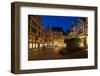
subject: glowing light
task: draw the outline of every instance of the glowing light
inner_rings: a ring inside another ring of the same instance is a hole
[[[40,47],[43,47],[43,44],[40,44]]]
[[[33,48],[35,48],[35,43],[33,43]]]
[[[66,44],[64,44],[63,47],[66,47]]]
[[[47,46],[46,42],[44,45]]]
[[[38,48],[38,44],[36,42],[36,48]]]
[[[29,47],[31,50],[32,46],[32,43],[29,43]]]
[[[84,43],[80,43],[80,47],[84,47]]]

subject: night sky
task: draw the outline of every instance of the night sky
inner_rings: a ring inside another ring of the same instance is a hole
[[[55,27],[62,27],[62,28],[64,31],[65,33],[66,31],[71,29],[73,25],[75,25],[80,17],[76,17],[64,16],[42,16],[42,21],[44,29],[47,27],[52,27],[50,28]]]

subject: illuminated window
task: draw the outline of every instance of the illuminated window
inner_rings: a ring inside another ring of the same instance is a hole
[[[43,44],[40,44],[40,47],[43,47]]]
[[[35,43],[33,43],[33,48],[35,48]]]
[[[36,45],[35,47],[38,48],[38,44],[36,42],[35,46]]]
[[[32,46],[32,43],[29,43],[29,47],[31,50]]]
[[[66,47],[66,44],[63,44],[63,47]]]
[[[44,45],[47,46],[46,42]]]

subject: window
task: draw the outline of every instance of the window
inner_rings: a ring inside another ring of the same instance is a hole
[[[33,48],[35,48],[35,43],[33,43]]]
[[[35,47],[38,48],[38,44],[36,42],[35,46],[36,45]]]
[[[29,49],[32,49],[32,43],[29,43]]]

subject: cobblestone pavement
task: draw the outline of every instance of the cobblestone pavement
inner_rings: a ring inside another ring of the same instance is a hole
[[[61,51],[63,49],[64,51],[64,48],[45,48],[43,49],[34,49],[33,51],[29,51],[28,54],[28,59],[31,60],[42,60],[55,59],[67,59],[80,58],[87,58],[88,53],[87,52],[86,50],[81,50],[73,53],[69,53],[65,55],[63,55],[58,51]]]

